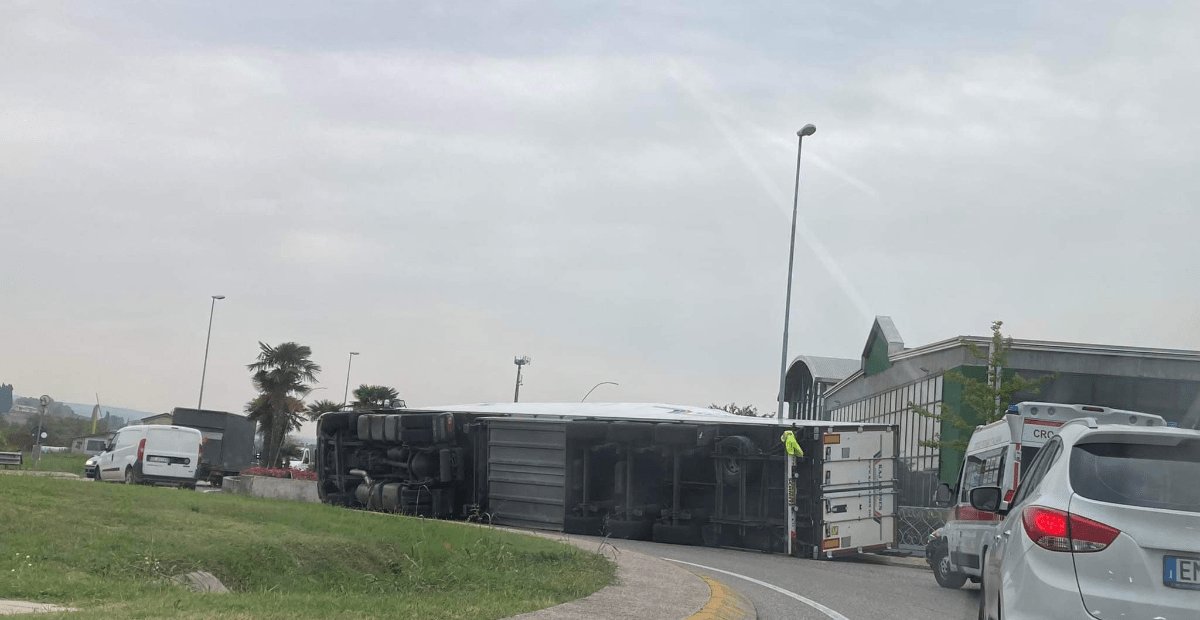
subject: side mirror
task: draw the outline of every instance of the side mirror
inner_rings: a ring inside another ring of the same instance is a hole
[[[953,494],[948,484],[944,483],[940,483],[936,489],[934,499],[934,505],[938,507],[947,507],[953,504]]]
[[[980,511],[994,513],[998,513],[1000,508],[1002,497],[1002,493],[1000,488],[995,486],[973,488],[970,492],[970,503],[973,508]]]

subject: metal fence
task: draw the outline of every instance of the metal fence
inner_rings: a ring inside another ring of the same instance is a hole
[[[898,545],[900,549],[913,551],[924,550],[927,538],[934,530],[943,526],[948,518],[950,508],[940,508],[901,506],[898,509]]]

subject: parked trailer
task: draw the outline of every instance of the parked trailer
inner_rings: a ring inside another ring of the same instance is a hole
[[[254,422],[241,415],[226,412],[185,408],[175,408],[172,413],[172,424],[200,430],[204,439],[201,465],[198,478],[219,485],[224,476],[236,476],[244,469],[254,464],[254,443],[256,426]]]
[[[338,505],[440,518],[474,519],[522,527],[661,542],[743,548],[817,558],[894,547],[896,540],[896,461],[899,437],[896,426],[743,417],[708,409],[652,404],[586,404],[514,403],[324,414],[319,420],[315,467],[322,501]],[[798,459],[787,455],[780,434],[792,428],[806,456]]]

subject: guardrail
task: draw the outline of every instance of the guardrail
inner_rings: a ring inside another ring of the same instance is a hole
[[[934,530],[943,526],[949,516],[950,508],[920,507],[899,506],[898,511],[898,548],[915,551],[923,551],[928,537]]]
[[[23,454],[20,452],[0,452],[0,465],[9,466],[15,466],[20,467],[23,463]]]

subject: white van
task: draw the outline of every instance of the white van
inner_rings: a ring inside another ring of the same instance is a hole
[[[1000,487],[1002,494],[1001,509],[1007,510],[1021,479],[1021,465],[1030,461],[1067,421],[1082,418],[1094,418],[1103,423],[1134,424],[1152,422],[1163,426],[1162,418],[1156,415],[1088,405],[1025,402],[1009,407],[1006,415],[991,424],[978,426],[970,437],[956,490],[945,484],[939,485],[936,504],[954,507],[946,523],[927,544],[926,557],[940,586],[959,589],[968,579],[978,583],[982,574],[982,560],[1000,519],[997,514],[974,509],[969,502],[971,489],[982,486]]]
[[[100,480],[132,484],[169,484],[194,488],[202,454],[202,435],[199,430],[183,427],[159,425],[137,425],[121,428],[116,434],[105,452],[98,456],[99,474]]]

